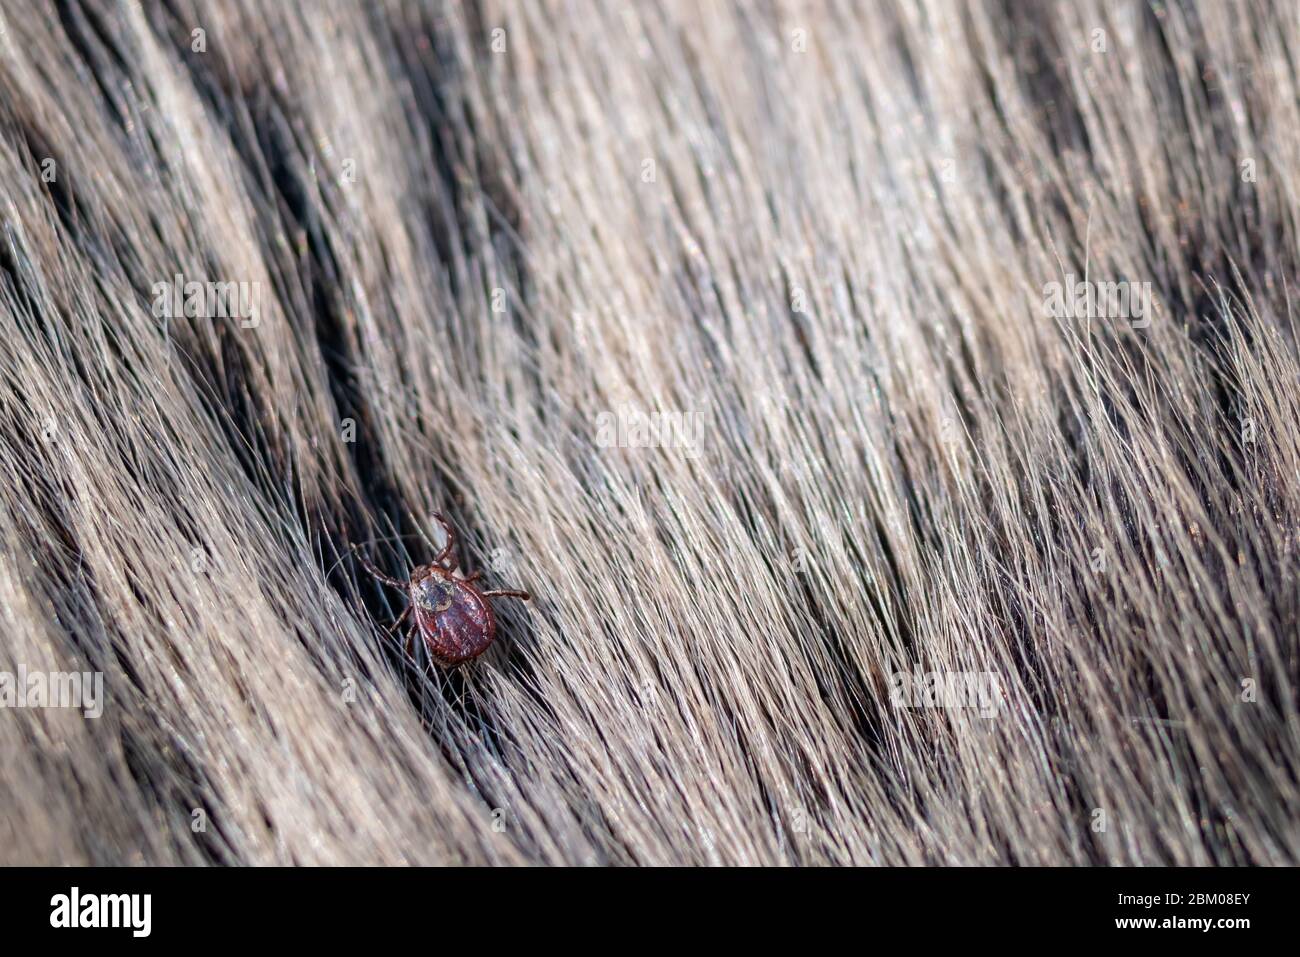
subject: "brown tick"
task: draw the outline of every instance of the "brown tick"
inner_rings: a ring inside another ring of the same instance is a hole
[[[527,601],[532,598],[527,592],[516,590],[481,590],[472,584],[482,576],[480,571],[460,579],[452,573],[459,566],[453,555],[456,540],[452,528],[441,515],[434,515],[446,532],[446,543],[431,564],[414,567],[407,582],[392,578],[380,572],[358,552],[362,564],[375,578],[406,593],[409,604],[389,630],[395,630],[414,608],[415,615],[404,646],[408,656],[412,652],[414,633],[418,631],[430,658],[444,667],[452,667],[481,655],[495,639],[496,622],[489,598],[516,597]]]

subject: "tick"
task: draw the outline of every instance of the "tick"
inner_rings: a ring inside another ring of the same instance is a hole
[[[358,552],[358,556],[369,573],[381,582],[403,590],[409,603],[389,631],[395,630],[414,608],[415,615],[404,645],[407,655],[412,653],[414,634],[418,631],[430,658],[442,666],[449,668],[475,658],[484,652],[495,638],[496,620],[489,598],[516,597],[526,601],[531,600],[529,593],[518,590],[482,590],[472,584],[482,576],[479,571],[460,579],[453,574],[459,563],[454,557],[456,539],[452,528],[440,514],[434,514],[446,533],[446,543],[432,563],[414,568],[406,582],[384,575]]]

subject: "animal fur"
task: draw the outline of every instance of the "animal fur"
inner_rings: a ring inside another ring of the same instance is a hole
[[[0,668],[103,673],[103,717],[34,706],[0,710],[0,862],[76,864],[1295,864],[1300,854],[1298,667],[1300,508],[1300,365],[1293,303],[1300,252],[1300,8],[1291,0],[1037,3],[937,0],[263,2],[9,2],[0,10]],[[444,672],[385,633],[404,600],[365,574],[349,545],[398,576],[438,550],[437,510],[462,532],[462,567],[535,594],[533,603],[501,602],[497,643],[472,665]],[[177,276],[254,290],[256,319],[161,316],[154,291]],[[1150,284],[1149,320],[1060,313],[1045,289],[1075,281]],[[937,685],[986,693],[983,709],[925,698]]]

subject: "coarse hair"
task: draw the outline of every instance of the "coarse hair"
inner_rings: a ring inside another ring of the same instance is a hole
[[[1300,545],[1300,365],[1292,301],[1300,248],[1300,8],[1292,1],[763,0],[322,2],[44,0],[2,5],[0,56],[0,670],[102,673],[103,714],[17,705],[0,709],[0,862],[63,864],[1294,864],[1300,856],[1297,549]],[[443,544],[435,512],[459,532],[462,569],[534,598],[497,601],[498,638],[482,657],[452,670],[402,651],[404,595],[367,575],[359,556],[402,579]]]

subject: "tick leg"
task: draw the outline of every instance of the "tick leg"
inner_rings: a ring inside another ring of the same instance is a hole
[[[433,517],[443,527],[446,537],[446,542],[443,548],[433,560],[432,564],[442,565],[448,557],[450,557],[454,549],[456,542],[455,534],[451,526],[441,513],[434,513]]]
[[[392,586],[404,589],[409,588],[409,583],[400,581],[385,575],[376,568],[357,550],[358,546],[354,545],[352,547],[362,565],[372,576],[381,581]]]
[[[466,582],[473,582],[479,580],[482,576],[482,572],[478,571],[464,577],[459,581]]]
[[[386,633],[386,637],[391,637],[411,611],[411,607],[409,604],[401,614],[388,629]]]
[[[516,597],[526,601],[531,600],[531,596],[528,592],[516,590],[491,590],[480,593],[485,597]]]

